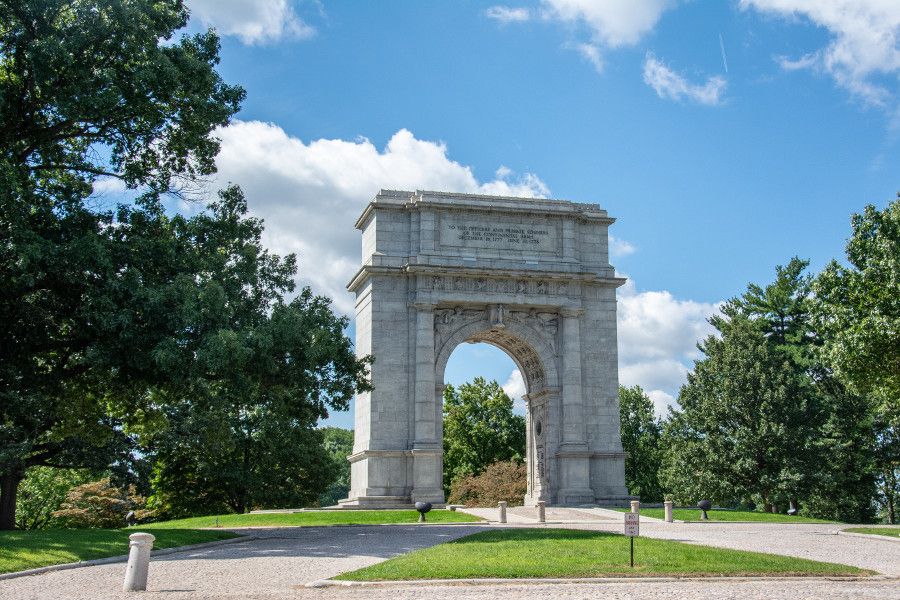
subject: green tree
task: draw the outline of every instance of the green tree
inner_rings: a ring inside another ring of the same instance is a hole
[[[854,214],[851,219],[852,233],[846,247],[848,266],[833,260],[815,280],[815,318],[824,338],[823,353],[825,363],[834,370],[835,375],[854,392],[865,395],[871,399],[875,434],[875,453],[881,499],[889,521],[895,522],[900,478],[900,193],[897,198],[881,211],[870,205],[860,214]]]
[[[334,478],[330,485],[319,497],[320,506],[333,506],[339,501],[348,497],[350,486],[350,464],[347,459],[353,453],[354,431],[336,427],[325,427],[321,429],[324,441],[324,448],[332,461]]]
[[[524,460],[526,449],[525,418],[513,413],[513,402],[496,381],[487,382],[484,378],[478,377],[473,382],[461,384],[458,389],[451,385],[446,386],[443,396],[444,434],[443,448],[444,452],[444,491],[448,494],[452,483],[457,478],[469,475],[478,475],[495,461]]]
[[[259,220],[247,217],[247,205],[239,189],[231,188],[205,213],[190,219],[175,216],[158,237],[170,238],[184,264],[177,270],[199,274],[174,286],[164,285],[152,290],[154,297],[175,298],[166,312],[177,333],[155,342],[150,360],[159,367],[157,383],[137,422],[125,421],[140,439],[154,463],[152,506],[170,517],[226,509],[241,513],[253,508],[312,504],[333,478],[333,464],[323,448],[323,433],[314,427],[330,408],[344,410],[355,391],[367,388],[367,360],[357,360],[345,332],[348,320],[334,315],[328,299],[313,295],[307,287],[288,303],[282,299],[282,291],[291,289],[294,272],[293,256],[283,260],[268,254],[261,244],[263,225]]]
[[[743,354],[744,366],[729,370],[718,370],[706,380],[701,396],[719,403],[721,409],[745,414],[745,421],[730,429],[715,429],[714,422],[697,427],[702,418],[693,410],[686,408],[666,426],[667,445],[674,449],[664,462],[665,480],[682,495],[704,496],[717,494],[716,499],[730,498],[731,502],[760,500],[765,505],[794,503],[813,516],[863,522],[872,518],[873,479],[871,466],[873,457],[873,424],[866,399],[847,390],[822,363],[820,350],[824,339],[816,327],[812,312],[811,277],[805,272],[809,262],[794,258],[785,266],[776,267],[776,279],[768,285],[749,284],[745,294],[725,304],[723,315],[711,321],[722,334],[721,343],[735,346],[736,356],[741,356],[733,331],[736,325],[746,330],[742,336],[765,345],[766,361],[754,364],[749,353]],[[765,468],[775,476],[759,477],[774,493],[768,498],[748,487],[746,478],[714,469],[712,478],[705,471],[713,441],[724,436],[736,440],[774,441],[781,451],[761,451],[756,468]],[[778,400],[759,407],[776,411],[767,414],[744,402],[754,393],[749,377],[759,377],[759,384],[771,380],[779,392]],[[699,373],[710,367],[709,355],[698,368]],[[688,395],[701,389],[689,380]],[[747,374],[742,381],[734,375],[743,368]],[[733,383],[744,381],[744,390],[735,390]],[[775,373],[780,373],[785,384],[779,384]]]
[[[145,281],[178,279],[170,266],[175,250],[154,239],[154,229],[165,222],[158,199],[162,193],[184,191],[194,180],[212,173],[219,142],[210,133],[237,112],[244,90],[224,84],[215,70],[219,49],[217,36],[211,31],[173,41],[173,34],[187,23],[188,12],[179,0],[0,0],[0,299],[0,529],[13,528],[18,487],[28,468],[37,466],[106,468],[116,457],[127,458],[132,442],[123,433],[121,418],[106,410],[111,398],[135,397],[123,391],[136,386],[147,351],[160,329],[168,335],[166,322],[144,317],[167,309],[166,299],[141,293]],[[87,201],[97,176],[114,177],[142,195],[132,209],[102,210],[100,202]]]
[[[625,465],[625,476],[626,484],[631,494],[639,495],[644,502],[659,502],[663,500],[663,491],[659,482],[658,473],[662,457],[661,439],[662,429],[660,422],[655,418],[653,403],[639,386],[628,387],[619,386],[619,399],[622,443],[624,451],[628,453]]]
[[[757,326],[731,303],[723,309],[723,316],[711,319],[722,337],[710,336],[700,346],[705,356],[696,363],[679,395],[680,410],[673,411],[673,418],[667,429],[667,443],[670,454],[662,471],[663,483],[681,501],[696,501],[699,495],[724,504],[757,496],[768,512],[777,505],[797,496],[804,475],[805,441],[810,439],[807,409],[808,391],[788,359],[771,345]],[[683,487],[685,476],[696,480],[690,487]]]

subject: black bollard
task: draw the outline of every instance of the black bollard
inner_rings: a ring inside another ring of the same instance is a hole
[[[422,523],[426,522],[425,514],[432,509],[432,504],[428,502],[415,502],[415,508],[420,514],[419,520],[418,522]]]
[[[707,511],[711,509],[712,503],[708,500],[701,500],[697,505],[701,512],[701,521],[707,521],[709,520],[708,516]]]

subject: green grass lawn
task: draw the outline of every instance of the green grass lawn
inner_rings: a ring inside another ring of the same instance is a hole
[[[67,563],[128,554],[128,535],[146,528],[141,527],[130,529],[72,529],[24,531],[0,531],[0,574],[50,565]],[[154,549],[175,547],[237,537],[234,533],[223,531],[203,531],[184,529],[152,528],[155,538]]]
[[[686,544],[673,541],[644,538],[635,539],[635,568],[629,567],[629,541],[625,536],[603,532],[557,529],[522,529],[490,530],[447,543],[414,552],[359,570],[339,575],[335,579],[350,580],[391,580],[481,578],[564,578],[632,575],[637,576],[661,576],[665,575],[716,576],[767,575],[790,576],[813,575],[868,575],[873,573],[853,567],[796,558]]]
[[[709,510],[708,515],[710,521],[791,523],[831,523],[831,521],[810,518],[806,517],[741,510]],[[701,513],[699,509],[691,509],[679,508],[673,510],[673,519],[687,521],[699,521]],[[664,519],[664,508],[641,508],[640,513],[648,517]],[[620,512],[631,512],[626,508],[614,508]]]
[[[842,531],[853,533],[857,533],[900,538],[900,527],[859,527],[855,528],[849,528]]]
[[[157,527],[166,528],[209,528],[218,526],[224,528],[250,527],[305,526],[400,524],[417,522],[420,514],[413,510],[335,510],[288,513],[234,514],[190,518],[151,524],[142,527],[152,529]],[[427,523],[479,522],[480,518],[464,513],[445,510],[434,510],[426,514]]]

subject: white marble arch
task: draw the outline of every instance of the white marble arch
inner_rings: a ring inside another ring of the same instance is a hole
[[[459,343],[484,341],[505,350],[519,367],[527,384],[528,504],[542,500],[550,504],[625,504],[630,498],[624,484],[624,460],[619,431],[615,288],[623,284],[608,261],[608,226],[615,222],[599,206],[565,201],[420,191],[410,192],[382,190],[362,213],[355,226],[362,231],[362,266],[347,287],[356,295],[356,352],[376,358],[370,372],[373,389],[356,397],[354,450],[351,456],[351,491],[343,506],[406,506],[420,500],[442,504],[443,377],[448,357]]]

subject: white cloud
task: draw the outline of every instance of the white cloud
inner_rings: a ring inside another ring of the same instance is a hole
[[[596,42],[611,48],[636,44],[640,38],[654,28],[664,11],[676,3],[672,0],[544,0],[545,9],[543,14],[546,18],[571,23],[583,23],[589,27]]]
[[[776,58],[784,69],[812,68],[825,71],[833,77],[837,84],[870,104],[890,107],[896,91],[897,77],[883,77],[900,74],[900,3],[896,0],[740,0],[741,9],[752,9],[790,19],[800,16],[827,30],[832,37],[828,45],[796,59]]]
[[[624,240],[611,235],[609,235],[609,251],[612,258],[617,258],[627,256],[633,254],[637,249],[634,245]]]
[[[98,177],[93,183],[93,195],[98,196],[104,196],[108,194],[121,194],[126,192],[126,185],[121,179],[114,177]]]
[[[575,46],[576,50],[587,60],[592,64],[598,73],[602,72],[604,64],[600,49],[597,45],[589,43],[580,43]]]
[[[676,0],[543,0],[541,9],[533,11],[526,8],[512,8],[505,6],[494,6],[484,11],[487,16],[503,24],[527,21],[538,14],[546,21],[561,23],[573,28],[586,27],[590,40],[566,43],[564,47],[575,50],[600,73],[604,67],[603,50],[634,45],[655,27],[663,12],[676,4]]]
[[[524,22],[529,20],[531,16],[530,9],[522,7],[510,7],[499,5],[487,8],[484,13],[489,18],[493,19],[502,23],[520,22]]]
[[[506,382],[501,387],[514,402],[514,409],[524,410],[525,404],[523,397],[527,392],[525,381],[519,369],[514,369],[510,374]]]
[[[711,77],[703,84],[691,84],[683,76],[672,70],[648,52],[645,59],[643,71],[643,77],[645,82],[654,89],[660,98],[669,98],[675,100],[687,99],[703,105],[720,105],[727,84],[725,80],[718,76]]]
[[[701,356],[696,346],[698,342],[714,332],[714,328],[708,323],[708,318],[718,310],[718,304],[676,299],[669,291],[638,292],[630,281],[618,291],[618,337],[620,382],[626,386],[639,385],[646,390],[658,409],[665,413],[664,407],[672,403],[681,385],[685,383],[687,374],[694,360]]]
[[[648,396],[654,404],[654,411],[657,416],[664,419],[668,414],[669,408],[675,406],[677,403],[675,398],[671,395],[661,390],[652,390],[647,392],[646,392]]]
[[[451,160],[444,143],[417,139],[410,131],[403,129],[394,134],[381,151],[365,137],[356,140],[324,139],[307,142],[290,136],[279,127],[271,123],[235,121],[231,126],[216,131],[223,144],[217,160],[219,171],[215,184],[220,186],[229,181],[240,184],[244,190],[251,210],[266,221],[265,245],[280,253],[297,252],[300,266],[299,283],[334,299],[336,308],[343,313],[353,314],[353,299],[344,287],[360,265],[360,233],[352,226],[364,207],[380,189],[427,189],[518,196],[546,196],[549,188],[536,176],[529,173],[517,177],[509,168],[502,167],[491,181],[479,181],[470,167]]]
[[[257,44],[277,41],[283,38],[307,39],[315,34],[315,29],[306,23],[295,13],[291,0],[187,0],[192,17],[200,20],[204,25],[214,27],[223,35],[237,36],[244,44]]]

